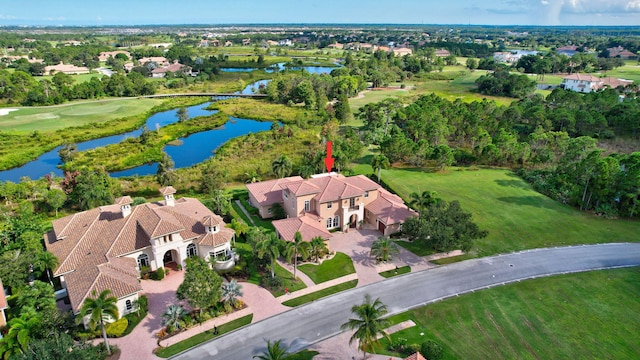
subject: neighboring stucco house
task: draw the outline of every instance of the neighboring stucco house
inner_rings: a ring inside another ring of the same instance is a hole
[[[566,89],[577,92],[586,93],[599,90],[606,87],[616,88],[620,86],[624,87],[632,83],[632,81],[610,77],[601,78],[590,74],[571,74],[571,75],[564,77],[561,86]]]
[[[405,219],[418,214],[406,206],[401,198],[389,192],[373,181],[362,175],[347,177],[334,173],[315,175],[306,180],[299,177],[293,177],[250,184],[247,184],[250,203],[257,208],[262,218],[269,218],[273,216],[271,209],[275,203],[281,204],[287,215],[287,219],[273,221],[273,224],[279,236],[286,240],[292,240],[296,231],[301,231],[304,240],[310,240],[310,237],[321,236],[326,239],[331,237],[329,230],[346,231],[362,224],[368,224],[386,235],[398,231]]]
[[[59,259],[59,265],[54,271],[54,276],[59,277],[62,285],[66,289],[74,314],[79,312],[85,299],[108,288],[118,300],[117,305],[121,316],[134,310],[133,305],[142,289],[139,282],[141,267],[154,271],[171,263],[174,268],[178,265],[185,266],[185,260],[193,255],[208,259],[213,256],[219,259],[214,268],[219,270],[231,268],[235,263],[235,256],[230,248],[236,232],[226,227],[222,218],[212,212],[196,199],[190,198],[174,199],[175,190],[171,186],[160,189],[165,201],[131,206],[133,200],[128,196],[116,199],[115,204],[89,210],[52,221],[53,230],[44,235],[45,247]]]
[[[192,68],[188,66],[179,63],[175,63],[170,65],[156,68],[151,71],[152,78],[161,78],[165,77],[167,73],[171,72],[172,73],[180,72],[190,74]]]
[[[1,279],[0,280],[0,328],[5,326],[7,322],[6,317],[5,310],[6,310],[8,306],[4,289]]]
[[[86,74],[90,73],[90,69],[86,67],[80,67],[70,64],[65,64],[61,63],[57,65],[47,66],[44,69],[44,73],[53,75],[55,73],[60,72],[71,75]]]
[[[118,51],[102,52],[98,55],[98,60],[101,62],[106,62],[109,58],[110,57],[114,57],[114,58],[119,54],[123,54],[127,56],[127,58],[131,59],[131,55],[130,52],[122,50],[116,50]]]

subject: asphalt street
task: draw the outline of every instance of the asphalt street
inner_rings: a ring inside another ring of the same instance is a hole
[[[275,340],[281,339],[292,346],[291,350],[297,351],[341,332],[339,328],[350,316],[350,309],[352,305],[361,303],[365,294],[369,293],[374,298],[378,297],[388,306],[390,314],[400,313],[413,308],[460,294],[533,278],[573,272],[640,265],[640,243],[615,243],[570,247],[538,249],[465,261],[428,270],[407,274],[350,290],[298,307],[217,338],[176,356],[172,359],[189,360],[203,359],[232,360],[251,359],[253,355],[260,354],[265,348],[266,339]]]

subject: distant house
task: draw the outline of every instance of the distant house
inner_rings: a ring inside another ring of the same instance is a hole
[[[298,176],[255,183],[247,185],[251,205],[257,208],[260,215],[264,218],[273,217],[272,210],[275,203],[281,204],[287,215],[286,219],[273,221],[273,224],[279,236],[286,240],[293,240],[296,231],[300,231],[306,241],[318,235],[326,239],[331,238],[330,230],[344,231],[362,224],[367,224],[387,235],[399,230],[407,217],[417,216],[417,213],[407,207],[401,198],[389,192],[373,181],[363,175],[348,177],[339,174],[331,173],[315,175],[306,180]]]
[[[117,50],[119,51],[102,52],[99,54],[98,59],[101,62],[106,62],[109,58],[110,57],[114,57],[118,54],[122,54],[126,55],[129,59],[131,58],[131,54],[127,51],[121,50]]]
[[[32,43],[36,41],[36,39],[28,38],[24,38],[22,41],[26,43]]]
[[[6,298],[6,294],[5,294],[3,285],[1,279],[0,280],[0,328],[4,327],[7,323],[5,311],[7,309],[8,305]]]
[[[220,41],[217,39],[210,39],[209,41],[209,45],[213,47],[219,47],[220,45]]]
[[[191,73],[191,67],[181,64],[176,62],[176,63],[166,66],[156,68],[151,71],[152,78],[161,78],[165,77],[167,73],[171,72],[172,73],[180,72],[185,73]]]
[[[523,56],[530,55],[537,55],[539,51],[521,50],[513,50],[506,52],[495,52],[493,56],[494,60],[498,62],[509,63],[515,63],[519,61]]]
[[[60,64],[51,66],[46,66],[44,70],[44,74],[54,74],[59,72],[71,75],[86,74],[90,73],[89,68],[85,67],[80,67],[70,64],[64,64],[61,62]]]
[[[154,43],[152,44],[148,44],[148,46],[155,48],[167,48],[173,45],[171,44],[173,43]]]
[[[83,44],[81,41],[69,40],[67,41],[65,41],[64,44],[66,46],[79,46]]]
[[[242,46],[247,46],[251,45],[251,39],[249,38],[245,38],[247,39],[242,39]]]
[[[638,54],[636,54],[623,48],[622,46],[617,46],[619,47],[607,48],[609,52],[609,57],[612,58],[616,58],[618,57],[622,59],[634,59],[638,58]]]
[[[224,45],[226,47],[231,47],[233,44],[233,42],[229,40],[227,40]]]
[[[439,57],[447,57],[451,55],[450,51],[445,49],[437,49],[435,53],[436,56]]]
[[[326,47],[340,50],[344,48],[344,44],[343,44],[336,42],[337,43],[330,44]]]
[[[610,77],[600,78],[596,76],[588,74],[571,74],[571,75],[564,77],[561,86],[566,89],[577,92],[586,93],[599,90],[608,87],[613,88],[624,87],[633,83],[631,80],[619,79]]]
[[[208,40],[204,39],[202,40],[201,40],[198,46],[201,47],[206,48],[210,46],[208,45],[210,45]]]
[[[278,41],[268,40],[266,42],[267,47],[268,46],[278,46],[279,44],[279,42]]]
[[[395,56],[401,57],[407,55],[412,55],[412,49],[410,49],[405,47],[401,47],[399,48],[393,48],[392,51],[393,52]]]
[[[1,59],[9,64],[11,64],[15,61],[19,60],[20,59],[25,59],[30,63],[42,63],[45,61],[42,59],[34,59],[30,58],[26,55],[21,55],[17,56],[4,56],[0,57],[0,59]]]
[[[278,46],[289,46],[289,47],[294,45],[292,41],[293,40],[287,39],[283,39],[285,40],[281,40],[278,42]]]
[[[138,61],[140,65],[144,65],[148,63],[153,63],[158,66],[156,67],[161,67],[170,65],[170,62],[164,57],[143,57],[138,60]]]
[[[188,257],[197,256],[207,259],[214,257],[215,269],[227,269],[235,265],[235,256],[230,248],[236,232],[227,227],[221,217],[213,213],[199,201],[193,198],[174,199],[175,190],[171,186],[159,189],[165,201],[131,206],[133,201],[129,196],[118,198],[113,205],[103,206],[57,219],[52,222],[52,230],[44,235],[45,247],[59,259],[59,264],[53,272],[66,290],[73,312],[78,314],[86,298],[107,289],[118,299],[117,306],[121,316],[134,311],[134,302],[142,289],[139,280],[140,272],[144,270],[154,271],[160,268],[183,266]]]

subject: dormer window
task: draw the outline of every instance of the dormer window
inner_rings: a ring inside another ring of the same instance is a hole
[[[369,196],[369,191],[365,191],[364,196],[366,198],[370,197]]]
[[[208,226],[207,229],[207,233],[217,233],[219,230],[218,226]]]

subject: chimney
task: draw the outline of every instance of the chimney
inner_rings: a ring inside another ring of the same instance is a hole
[[[133,202],[130,196],[124,196],[116,199],[115,200],[115,204],[120,205],[120,208],[123,218],[126,218],[131,212],[131,205]]]
[[[174,195],[176,192],[175,188],[171,186],[167,186],[160,189],[159,190],[164,197],[165,203],[166,206],[170,206],[172,207],[175,205],[173,193]]]

